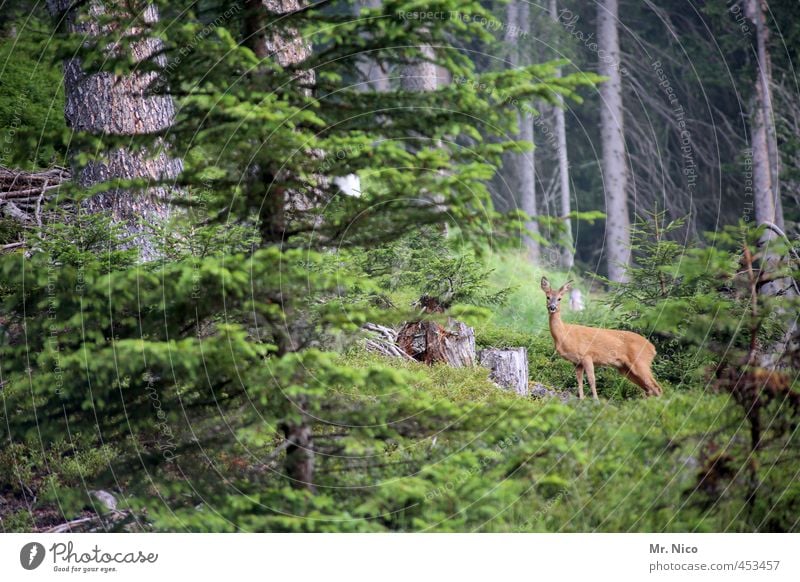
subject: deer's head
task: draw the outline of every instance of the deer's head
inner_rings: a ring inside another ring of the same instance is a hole
[[[553,290],[549,282],[546,277],[542,277],[541,282],[541,287],[546,296],[546,300],[547,308],[550,313],[557,313],[560,309],[560,303],[562,296],[572,288],[572,280],[568,281],[557,290]]]

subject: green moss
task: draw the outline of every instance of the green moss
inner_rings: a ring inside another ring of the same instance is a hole
[[[34,530],[34,521],[30,512],[26,510],[19,510],[4,516],[0,516],[0,532],[5,533],[28,533]]]
[[[0,38],[0,165],[23,168],[29,170],[63,163],[66,150],[61,137],[67,132],[64,117],[64,99],[61,67],[55,58],[54,48],[47,37],[38,35],[33,30],[47,30],[47,24],[32,18],[26,22],[27,28],[18,31],[18,36]]]

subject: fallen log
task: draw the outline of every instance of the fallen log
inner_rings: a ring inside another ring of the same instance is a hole
[[[31,172],[14,170],[0,165],[0,214],[8,216],[24,224],[37,224],[41,225],[43,205],[50,193],[59,189],[61,184],[69,180],[71,175],[68,169],[60,167],[54,167],[46,170]]]
[[[404,359],[413,360],[413,358],[406,353],[396,344],[397,334],[392,328],[372,323],[367,323],[362,326],[363,330],[370,332],[370,336],[365,340],[365,346],[368,351],[391,357],[398,357]]]

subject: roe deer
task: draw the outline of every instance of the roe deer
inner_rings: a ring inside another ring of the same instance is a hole
[[[541,286],[546,295],[550,329],[558,354],[575,364],[578,384],[579,398],[584,399],[583,384],[584,370],[587,375],[594,399],[598,399],[596,388],[594,366],[613,366],[624,376],[645,390],[647,396],[659,396],[663,391],[651,373],[651,365],[656,353],[655,347],[645,338],[633,332],[603,329],[562,323],[560,315],[560,302],[563,295],[572,288],[570,280],[555,292],[544,276],[541,281]]]

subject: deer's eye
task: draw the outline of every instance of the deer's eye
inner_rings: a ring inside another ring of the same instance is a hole
[[[557,300],[560,302],[561,300],[560,296]]]

